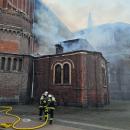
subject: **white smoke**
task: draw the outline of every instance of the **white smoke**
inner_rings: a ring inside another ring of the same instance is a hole
[[[89,42],[90,44],[96,48],[96,50],[102,52],[104,57],[106,58],[109,63],[108,64],[108,70],[110,91],[110,95],[112,99],[125,99],[130,100],[130,87],[129,83],[130,79],[130,38],[130,24],[122,23],[115,23],[111,24],[106,24],[95,27],[91,29],[89,29],[83,30],[75,34],[79,37],[86,38]]]
[[[33,32],[37,39],[39,44],[39,48],[38,53],[43,54],[51,54],[55,53],[55,49],[54,44],[55,44],[61,41],[66,40],[66,39],[71,37],[72,35],[70,31],[65,27],[63,23],[60,22],[60,21],[52,11],[44,4],[43,3],[41,0],[37,0],[36,6],[35,17],[35,23],[33,25]]]
[[[121,23],[116,23],[114,24],[106,24],[95,27],[94,26],[91,30],[89,29],[84,30],[76,33],[76,37],[79,37],[87,39],[92,46],[98,51],[102,52],[105,57],[106,58],[110,61],[116,61],[117,59],[121,59],[126,56],[129,55],[130,55],[130,37],[130,26],[129,24]]]
[[[89,43],[86,39],[71,39],[73,40],[64,41],[60,44],[64,47],[64,52],[78,51],[81,50],[94,51],[96,51],[94,49]]]

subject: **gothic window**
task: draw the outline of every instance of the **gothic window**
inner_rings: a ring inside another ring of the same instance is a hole
[[[23,63],[22,59],[19,59],[19,62],[18,71],[22,71],[22,61]]]
[[[16,70],[17,64],[17,59],[15,57],[13,60],[13,68],[11,69]]]
[[[65,63],[67,64],[64,64],[63,69],[63,83],[65,84],[69,84],[70,75],[70,71],[69,64]]]
[[[1,70],[4,70],[5,66],[5,57],[2,57],[1,62]]]
[[[107,85],[106,72],[104,67],[102,67],[102,81],[103,85],[107,86],[105,85]]]
[[[54,73],[53,82],[55,84],[59,84],[66,85],[71,84],[71,64],[67,62],[65,62],[62,64],[60,63],[55,65],[54,69]]]
[[[58,63],[55,67],[55,84],[61,84],[61,72],[62,74],[61,70],[62,71],[60,63],[59,65]]]
[[[8,58],[7,63],[7,64],[6,68],[7,66],[6,70],[9,71],[10,71],[11,65],[11,58]]]

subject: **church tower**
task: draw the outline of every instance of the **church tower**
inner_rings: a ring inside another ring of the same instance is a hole
[[[93,22],[91,12],[89,12],[88,19],[88,29],[91,29],[93,26]]]
[[[32,22],[34,6],[34,0],[1,0],[0,3],[0,52],[10,53],[21,54],[28,54],[32,53],[33,49],[33,45],[32,30]]]
[[[1,8],[11,9],[17,11],[15,10],[23,12],[30,16],[32,15],[34,7],[34,2],[36,1],[32,0],[1,0],[0,5]]]
[[[33,18],[34,4],[35,0],[0,0],[0,103],[6,102],[7,103],[24,103],[29,101],[30,100],[30,96],[32,69],[31,71],[32,60],[31,56],[29,55],[33,53],[33,51],[34,45],[32,32]]]

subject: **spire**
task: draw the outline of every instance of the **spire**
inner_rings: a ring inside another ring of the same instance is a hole
[[[91,29],[93,26],[93,22],[91,12],[89,12],[88,19],[88,29]]]

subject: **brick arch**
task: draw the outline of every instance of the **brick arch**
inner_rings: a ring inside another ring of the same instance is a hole
[[[7,40],[6,41],[4,40],[0,40],[0,52],[1,52],[5,53],[3,52],[7,53],[18,53],[19,51],[19,41],[13,41],[9,40],[11,41]]]
[[[66,61],[64,62],[63,63],[63,68],[64,70],[64,65],[67,64],[69,65],[69,84],[71,84],[72,71],[72,66],[70,62]]]
[[[54,65],[53,70],[53,84],[55,84],[55,69],[57,65],[60,65],[61,67],[61,71],[63,69],[63,65],[59,62],[58,62]],[[61,82],[62,82],[62,81],[61,80]]]
[[[70,60],[58,60],[60,61],[56,61],[56,62],[52,64],[51,69],[53,72],[53,84],[55,84],[55,67],[58,65],[60,65],[62,70],[61,75],[61,84],[63,84],[63,73],[64,75],[63,68],[65,64],[68,64],[69,66],[69,84],[71,84],[72,74],[72,68],[74,68],[74,64],[71,63]]]
[[[70,59],[64,59],[63,62],[64,62],[63,65],[66,61],[66,63],[71,64],[71,65],[74,70],[75,67],[74,62]]]
[[[73,69],[75,68],[74,62],[70,59],[64,59],[62,60],[58,60],[54,62],[51,66],[51,71],[54,67],[54,65],[58,63],[63,64],[65,62],[69,63],[69,65],[70,63]]]
[[[6,5],[5,6],[6,8],[13,9],[13,10],[17,10],[18,11],[18,10],[27,14],[30,15],[30,12],[31,12],[31,7],[32,5],[31,4],[34,4],[32,3],[32,0],[7,0],[6,3],[5,3]],[[33,6],[34,6],[34,5]]]

